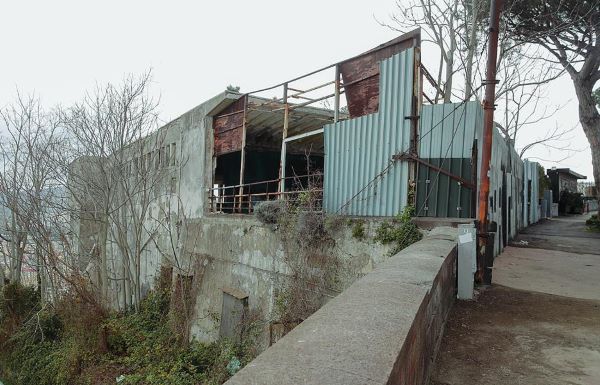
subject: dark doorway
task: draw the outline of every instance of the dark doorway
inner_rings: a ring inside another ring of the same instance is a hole
[[[503,179],[501,191],[500,195],[501,195],[500,203],[501,207],[502,222],[502,230],[501,228],[502,236],[502,243],[503,247],[506,247],[508,240],[508,216],[509,216],[508,212],[507,201],[507,176],[506,172],[503,172]]]

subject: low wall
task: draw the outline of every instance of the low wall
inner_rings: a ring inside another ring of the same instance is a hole
[[[370,273],[358,280],[255,359],[225,384],[232,385],[326,384],[330,385],[389,384],[423,384],[427,381],[436,349],[442,335],[444,323],[455,296],[456,248],[457,229],[441,227],[433,230],[421,240],[380,264]]]

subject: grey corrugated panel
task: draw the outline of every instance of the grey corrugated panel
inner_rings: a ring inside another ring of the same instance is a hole
[[[388,166],[393,156],[408,150],[410,138],[410,120],[404,118],[411,115],[412,92],[414,72],[414,49],[408,49],[380,63],[380,86],[379,109],[377,113],[324,126],[325,150],[324,204],[326,212],[352,215],[375,216],[392,216],[397,214],[406,206],[408,189],[408,166],[406,162],[393,162],[388,172],[362,192],[359,192]]]
[[[419,155],[423,158],[442,158],[446,156],[453,158],[470,158],[472,149],[473,141],[475,137],[476,127],[481,123],[482,119],[483,110],[481,106],[478,102],[472,101],[461,105],[458,103],[450,103],[430,105],[424,105],[422,109],[420,123]],[[451,136],[455,137],[450,147]]]
[[[524,176],[523,180],[524,202],[527,202],[528,194],[531,194],[531,200],[527,210],[524,210],[524,225],[532,224],[539,221],[538,205],[539,195],[538,162],[532,162],[526,159],[524,162]],[[529,182],[531,182],[531,192],[528,191]]]

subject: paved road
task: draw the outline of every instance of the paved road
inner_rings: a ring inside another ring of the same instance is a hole
[[[590,214],[576,216],[560,217],[542,220],[537,224],[530,226],[521,232],[511,244],[514,246],[555,250],[578,253],[600,254],[600,233],[588,231],[585,225],[585,220],[592,216]]]
[[[495,263],[492,287],[481,292],[475,301],[459,301],[454,307],[449,319],[432,379],[433,385],[486,383],[503,385],[524,384],[538,384],[559,385],[567,384],[600,385],[600,245],[600,234],[587,232],[584,225],[586,216],[553,219],[528,228],[518,239],[530,243],[522,247],[508,247]]]

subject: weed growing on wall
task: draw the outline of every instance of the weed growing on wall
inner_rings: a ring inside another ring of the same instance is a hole
[[[365,230],[365,226],[364,228],[365,221],[361,219],[359,219],[351,221],[352,234],[353,238],[360,240],[362,240],[366,237]]]
[[[256,205],[254,209],[254,213],[259,221],[265,224],[277,224],[283,214],[286,210],[286,205],[285,201],[281,200],[272,200],[260,202]]]
[[[284,250],[284,261],[291,273],[280,284],[275,301],[275,319],[285,325],[295,324],[302,321],[321,307],[327,297],[331,296],[331,288],[336,280],[339,262],[333,251],[335,243],[329,231],[337,225],[331,221],[327,221],[322,209],[322,193],[319,187],[321,182],[317,180],[309,180],[307,189],[285,199],[285,206],[278,216],[277,227],[281,237]]]
[[[416,225],[411,220],[414,210],[412,206],[407,206],[397,217],[390,221],[381,222],[381,224],[376,230],[375,240],[383,244],[393,244],[394,246],[390,253],[391,256],[412,244],[422,239],[423,236]]]

